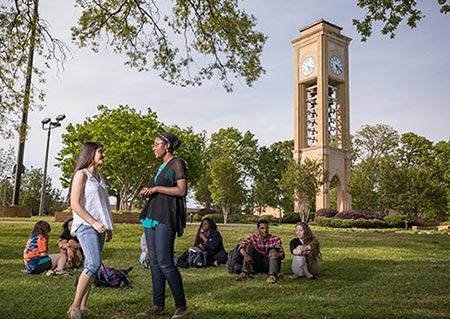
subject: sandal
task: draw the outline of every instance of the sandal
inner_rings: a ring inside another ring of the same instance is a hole
[[[272,274],[268,276],[266,280],[269,283],[275,284],[277,281],[277,279],[275,275]]]
[[[237,276],[236,281],[245,281],[245,280],[253,278],[247,271],[242,271],[238,277]]]
[[[82,309],[80,308],[81,315],[82,314],[87,314],[85,315],[90,314],[93,312],[88,308],[86,307],[87,308],[82,308]]]
[[[81,312],[79,308],[70,307],[68,311],[67,312],[67,316],[71,319],[81,319]]]

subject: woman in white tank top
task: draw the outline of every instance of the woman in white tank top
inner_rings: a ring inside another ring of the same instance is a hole
[[[73,217],[72,232],[79,240],[85,256],[83,271],[79,277],[74,300],[67,313],[68,317],[74,319],[81,319],[81,314],[91,312],[87,307],[87,303],[93,279],[96,275],[101,265],[101,253],[105,241],[107,242],[112,239],[113,221],[110,206],[107,188],[103,176],[99,173],[97,169],[99,165],[103,164],[103,146],[97,142],[85,142],[78,155],[74,173],[71,182],[69,190],[70,205],[73,211]]]

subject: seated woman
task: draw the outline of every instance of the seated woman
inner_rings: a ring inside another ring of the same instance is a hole
[[[67,263],[68,267],[72,268],[76,268],[80,266],[83,259],[82,249],[76,236],[72,236],[71,232],[72,226],[73,218],[69,218],[63,225],[63,231],[58,240],[57,239],[57,244],[60,250],[59,252],[67,257]]]
[[[307,223],[300,222],[296,224],[296,230],[297,238],[292,239],[290,243],[290,252],[294,255],[292,263],[292,270],[295,276],[301,277],[305,277],[309,279],[314,279],[318,274],[318,261],[321,257],[320,247],[318,239],[313,234]]]
[[[48,246],[49,234],[51,230],[50,224],[45,221],[38,221],[35,225],[26,244],[24,251],[23,250],[24,263],[26,267],[26,271],[31,274],[39,274],[46,271],[50,271],[46,274],[66,274],[65,268],[66,266],[66,256],[62,254],[48,254]]]
[[[227,260],[227,254],[224,249],[222,237],[220,233],[217,229],[217,226],[213,219],[208,217],[203,219],[200,225],[193,245],[207,252],[207,266],[225,264]]]

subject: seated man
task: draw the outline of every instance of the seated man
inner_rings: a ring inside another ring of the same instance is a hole
[[[281,265],[281,261],[284,257],[284,251],[280,237],[269,233],[269,223],[265,220],[260,220],[257,224],[258,233],[250,235],[249,237],[240,244],[239,249],[244,258],[242,271],[237,280],[242,281],[251,278],[250,272],[251,266],[256,273],[268,273],[267,282],[276,284]]]
[[[200,225],[193,245],[207,252],[207,266],[225,264],[227,260],[227,253],[224,249],[222,237],[220,233],[217,229],[217,226],[213,219],[207,217],[202,220],[202,222]]]

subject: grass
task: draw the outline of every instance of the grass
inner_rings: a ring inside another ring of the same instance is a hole
[[[282,276],[276,285],[266,284],[264,275],[256,275],[254,279],[244,282],[235,282],[236,276],[228,274],[224,265],[216,268],[200,269],[181,269],[189,308],[193,313],[187,318],[237,318],[241,319],[262,318],[450,318],[449,282],[450,278],[450,237],[445,233],[427,232],[342,230],[313,227],[314,233],[319,237],[322,247],[323,260],[320,264],[320,275],[316,280],[290,279],[290,253],[282,263]],[[74,294],[75,276],[56,277],[36,276],[23,273],[22,249],[34,224],[21,222],[22,218],[0,223],[0,318],[63,318]],[[106,245],[103,258],[105,264],[118,268],[134,267],[130,274],[133,289],[93,289],[89,304],[94,314],[85,318],[139,318],[135,315],[151,306],[151,284],[149,271],[139,267],[139,240],[143,228],[138,225],[121,225],[116,225],[113,241]],[[256,229],[252,227],[222,227],[220,228],[227,251]],[[188,225],[185,235],[176,241],[177,257],[192,244],[197,227]],[[294,232],[294,225],[271,226],[271,232],[281,236],[286,250]],[[63,224],[52,222],[50,253],[57,251],[55,243]],[[160,318],[169,318],[174,309],[173,299],[168,289],[166,295],[167,315]]]

